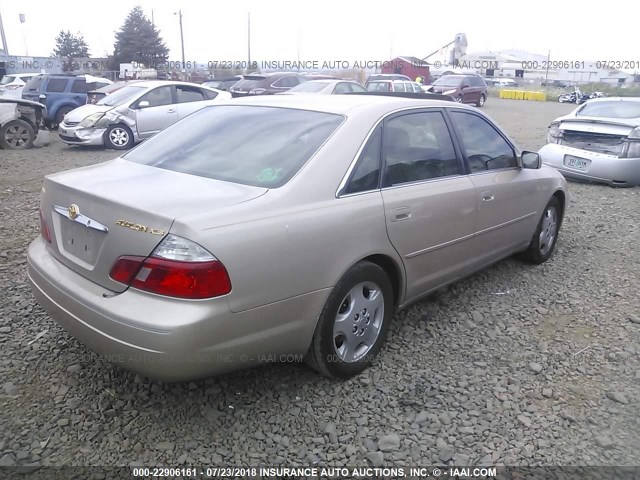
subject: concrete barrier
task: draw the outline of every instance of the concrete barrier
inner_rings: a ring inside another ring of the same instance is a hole
[[[510,99],[524,100],[541,101],[546,101],[546,93],[541,91],[511,90],[513,89],[501,89],[499,92],[499,98]]]

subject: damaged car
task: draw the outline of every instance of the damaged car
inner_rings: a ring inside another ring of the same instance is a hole
[[[541,148],[539,153],[544,163],[559,170],[565,177],[580,181],[605,184],[616,187],[640,186],[640,98],[598,98],[590,100],[569,114],[558,118],[550,124],[547,136],[548,144]]]
[[[44,120],[46,116],[46,107],[41,103],[25,100],[4,98],[0,98],[0,148],[16,150],[26,149],[32,147],[34,142],[37,137],[39,130],[45,130]]]
[[[217,90],[186,82],[146,81],[125,86],[106,96],[94,104],[86,104],[67,114],[59,126],[58,131],[61,140],[70,145],[95,145],[121,150],[129,149],[136,143],[150,137],[194,112],[206,106],[231,98],[230,93]]]

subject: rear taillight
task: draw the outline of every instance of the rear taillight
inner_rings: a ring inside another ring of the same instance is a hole
[[[44,239],[49,243],[51,243],[51,237],[49,229],[44,217],[44,215],[42,209],[39,209],[40,225],[41,234]]]
[[[128,256],[120,257],[113,266],[110,275],[111,279],[135,288],[161,295],[189,299],[202,299],[215,297],[227,294],[231,291],[231,284],[227,270],[222,263],[202,247],[194,242],[174,235],[168,235],[154,251],[150,257]]]

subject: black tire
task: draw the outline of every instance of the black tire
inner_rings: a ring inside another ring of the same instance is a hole
[[[54,121],[54,126],[56,126],[60,124],[63,120],[66,115],[73,110],[73,107],[65,106],[59,109],[56,114]]]
[[[457,103],[464,103],[463,101],[463,97],[462,95],[458,95],[458,96],[454,98]]]
[[[132,148],[134,143],[133,134],[130,128],[125,125],[119,124],[110,126],[106,131],[104,135],[104,142],[106,147],[118,150],[126,150]]]
[[[1,127],[0,128],[0,146],[5,149],[14,150],[19,150],[31,148],[36,137],[36,133],[33,127],[27,122],[23,120],[17,119],[8,122]]]
[[[477,107],[483,107],[485,103],[486,99],[486,96],[483,94],[482,93],[477,103],[476,104]]]
[[[353,266],[334,287],[319,317],[310,348],[305,359],[306,363],[317,371],[326,376],[346,379],[355,376],[367,368],[379,353],[386,338],[394,307],[393,292],[389,278],[382,268],[370,262],[364,261]],[[348,309],[342,314],[353,331],[346,336],[336,332],[334,327],[341,309],[353,308],[355,304],[352,292],[359,290],[361,285],[365,302],[364,306],[373,304],[376,300],[380,301],[376,294],[382,295],[381,303],[383,311],[378,308],[373,312],[373,321],[370,313],[366,308],[356,312],[352,310],[347,314]],[[355,351],[362,352],[348,360],[343,359],[348,349],[346,340],[342,341],[348,335],[354,342],[363,342],[356,345]],[[369,347],[365,345],[367,331],[371,335]]]
[[[556,196],[553,196],[546,206],[540,219],[529,246],[521,255],[524,260],[533,264],[541,264],[547,261],[554,252],[562,222],[562,210],[560,202]],[[549,235],[550,223],[549,218],[551,215],[555,217],[552,221],[554,230],[552,239]],[[543,235],[543,230],[548,233]]]

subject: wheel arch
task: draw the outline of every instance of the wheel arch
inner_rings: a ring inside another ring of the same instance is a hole
[[[365,261],[371,262],[383,269],[387,275],[392,286],[394,307],[396,308],[400,305],[405,285],[403,272],[395,260],[386,254],[373,254],[361,259],[360,262]]]
[[[553,197],[555,197],[559,200],[561,210],[560,215],[560,225],[558,226],[561,226],[564,218],[566,202],[566,195],[564,191],[562,190],[558,190],[554,192]]]

